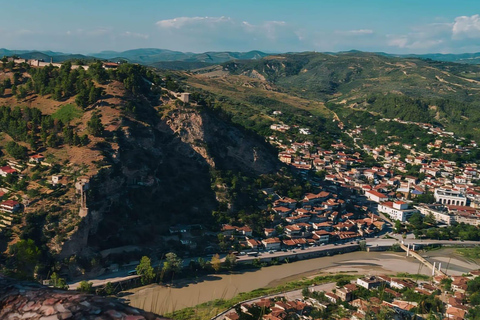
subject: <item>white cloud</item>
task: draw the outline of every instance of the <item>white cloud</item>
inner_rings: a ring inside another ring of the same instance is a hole
[[[409,41],[407,36],[402,35],[398,36],[394,35],[387,35],[387,45],[401,48],[405,48],[407,45]]]
[[[335,33],[340,35],[355,36],[370,35],[374,33],[374,31],[370,29],[357,29],[357,30],[339,31],[335,31]]]
[[[139,33],[129,32],[131,31],[127,31],[119,35],[123,37],[133,38],[148,39],[149,37],[149,35]]]
[[[246,21],[237,20],[226,16],[218,17],[179,17],[171,19],[161,20],[155,23],[159,30],[157,34],[151,36],[161,42],[163,46],[179,50],[192,50],[191,48],[198,52],[202,51],[223,50],[241,50],[241,51],[254,49],[275,51],[273,50],[286,50],[286,45],[298,44],[301,41],[295,33],[296,28],[283,21],[265,21],[257,23],[253,23]]]
[[[471,16],[462,16],[455,18],[453,22],[440,22],[417,26],[412,27],[410,32],[406,34],[394,35],[386,35],[386,45],[398,48],[406,52],[420,53],[435,52],[465,52],[472,51],[474,47],[478,47],[478,44],[472,43],[471,39],[480,38],[480,17],[478,14]]]
[[[222,16],[223,17],[178,17],[173,19],[161,20],[155,23],[158,27],[168,29],[178,29],[191,26],[198,25],[208,25],[212,26],[231,22],[231,18]]]
[[[452,34],[454,39],[475,38],[480,38],[480,15],[477,14],[470,17],[466,16],[462,16],[455,18],[455,22],[454,22],[452,30]]]

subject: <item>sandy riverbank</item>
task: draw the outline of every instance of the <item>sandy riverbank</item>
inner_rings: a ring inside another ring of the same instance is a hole
[[[417,273],[430,275],[431,271],[412,257],[406,258],[404,253],[382,252],[355,252],[346,254],[312,259],[247,271],[237,273],[205,276],[196,283],[179,282],[181,286],[173,288],[155,285],[129,290],[131,294],[124,297],[130,300],[132,306],[162,314],[216,299],[229,299],[241,292],[246,292],[263,287],[271,287],[294,280],[320,274],[344,272],[363,274],[395,274],[400,272]]]

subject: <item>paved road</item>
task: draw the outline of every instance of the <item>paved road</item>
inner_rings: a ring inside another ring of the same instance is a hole
[[[269,258],[278,258],[295,257],[295,255],[302,255],[310,253],[316,253],[320,254],[323,251],[346,248],[359,246],[354,242],[349,242],[342,244],[330,244],[322,246],[308,247],[302,250],[299,248],[286,251],[277,251],[273,253],[265,252],[260,252],[257,257],[245,255],[243,256],[238,256],[237,262],[244,263],[248,263],[258,258],[262,259]],[[437,244],[446,245],[480,245],[480,241],[458,241],[436,240],[423,240],[408,238],[404,239],[399,235],[388,234],[394,239],[372,238],[366,238],[367,246],[371,247],[382,246],[390,246],[396,243],[403,241],[405,245],[411,244],[426,245],[433,245]],[[91,279],[86,280],[92,282],[94,287],[104,285],[109,282],[113,283],[135,278],[139,276],[132,275],[128,275],[128,272],[135,268],[131,268],[128,270],[124,270],[107,274]],[[80,281],[69,283],[69,287],[73,290],[78,288]],[[189,260],[196,260],[196,258],[192,258],[184,261],[184,264],[188,264]],[[210,257],[203,257],[208,261]]]

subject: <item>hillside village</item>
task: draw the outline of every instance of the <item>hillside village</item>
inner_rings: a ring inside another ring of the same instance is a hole
[[[320,319],[327,318],[359,320],[368,319],[391,319],[400,320],[420,316],[425,319],[431,316],[455,320],[465,319],[477,301],[480,270],[476,270],[461,276],[451,276],[439,275],[431,278],[413,279],[408,277],[394,277],[386,275],[367,276],[358,278],[354,281],[339,281],[335,284],[329,285],[312,285],[303,289],[300,293],[286,295],[280,294],[254,300],[250,302],[241,303],[234,311],[227,312],[221,319],[228,320],[249,319],[275,320],[292,319]],[[472,320],[478,315],[470,314]],[[299,296],[294,301],[291,296]]]
[[[311,133],[309,129],[280,123],[270,126],[273,134],[266,140],[279,149],[278,158],[315,187],[317,192],[304,194],[302,199],[294,199],[277,194],[272,188],[264,190],[271,200],[268,204],[274,215],[270,225],[259,238],[252,235],[252,228],[248,226],[223,225],[222,232],[234,242],[240,243],[244,250],[276,250],[325,244],[355,241],[369,237],[373,237],[386,228],[386,223],[393,225],[396,221],[408,225],[409,218],[415,213],[430,218],[439,226],[449,226],[463,223],[478,227],[480,220],[480,194],[478,162],[461,162],[437,158],[425,152],[416,151],[415,146],[394,141],[377,147],[359,146],[362,141],[362,125],[352,129],[344,129],[344,124],[339,122],[338,127],[351,137],[359,148],[355,149],[337,140],[327,149],[315,145],[307,139]],[[479,149],[475,141],[468,141],[433,125],[395,119],[383,119],[384,122],[395,122],[417,126],[435,138],[435,144],[429,144],[428,149],[438,149],[443,154],[468,154]],[[279,139],[274,132],[281,132],[283,137],[294,131],[306,137],[300,141]],[[365,156],[374,159],[377,165],[365,166]],[[408,153],[404,158],[396,151],[400,145]],[[282,112],[274,110],[273,115],[281,119]]]

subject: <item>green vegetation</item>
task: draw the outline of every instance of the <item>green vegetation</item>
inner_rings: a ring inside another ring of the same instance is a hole
[[[458,248],[457,251],[458,252],[467,258],[472,259],[480,259],[480,247],[474,247],[470,248]]]
[[[9,247],[10,256],[6,262],[6,266],[15,277],[22,279],[33,279],[35,269],[37,266],[39,258],[41,254],[39,248],[36,246],[34,241],[30,239],[26,240],[21,240],[14,244]]]
[[[419,216],[418,214],[414,214],[409,220],[410,225],[409,226],[417,238],[423,238],[443,240],[455,239],[462,240],[471,240],[476,241],[480,240],[480,229],[479,227],[463,223],[458,224],[453,226],[449,226],[442,228],[438,228],[432,227],[434,224],[427,223],[423,222],[430,218],[428,216],[424,218]]]
[[[151,265],[151,261],[149,257],[143,256],[139,264],[136,268],[136,271],[138,275],[140,275],[141,279],[141,283],[144,285],[148,284],[152,282],[155,276],[154,270],[152,266]]]
[[[413,274],[405,272],[401,273],[397,273],[396,276],[396,277],[401,278],[408,278],[416,280],[422,280],[426,281],[431,280],[431,277],[423,274]]]
[[[50,285],[56,288],[63,289],[68,289],[68,286],[65,279],[58,276],[56,272],[53,272],[50,279]]]
[[[334,54],[308,53],[288,54],[277,56],[270,56],[259,60],[230,62],[223,64],[224,68],[234,75],[258,73],[282,90],[301,97],[325,102],[329,101],[345,103],[344,106],[351,104],[357,109],[370,111],[385,117],[409,120],[440,123],[450,130],[463,134],[479,137],[480,133],[476,125],[480,119],[479,102],[474,98],[480,88],[478,83],[469,81],[467,74],[478,74],[479,66],[440,62],[429,60],[397,58],[384,56],[371,53],[356,52]]]
[[[5,147],[7,153],[16,159],[26,159],[28,149],[25,147],[20,145],[13,141],[9,141]]]
[[[72,104],[65,104],[60,107],[56,112],[52,114],[52,118],[56,120],[60,120],[63,123],[67,124],[71,122],[73,120],[82,116],[83,112],[79,108]]]
[[[80,287],[79,285],[78,291],[84,292],[87,293],[92,293],[93,291],[93,283],[84,280],[80,282]]]
[[[90,120],[89,120],[87,124],[89,132],[94,136],[100,137],[101,136],[102,136],[104,129],[103,125],[101,121],[100,116],[98,113],[93,113]]]

